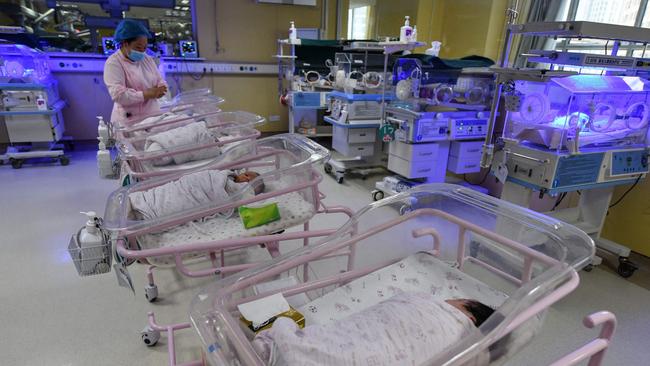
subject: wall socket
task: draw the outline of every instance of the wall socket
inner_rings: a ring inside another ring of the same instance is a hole
[[[280,116],[278,115],[270,115],[268,119],[270,123],[271,122],[275,122],[280,121]]]

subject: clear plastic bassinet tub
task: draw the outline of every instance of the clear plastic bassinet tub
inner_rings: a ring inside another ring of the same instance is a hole
[[[118,254],[132,259],[147,258],[151,264],[162,266],[178,266],[183,260],[202,254],[229,249],[235,249],[265,242],[254,238],[273,234],[273,240],[282,240],[283,236],[276,233],[294,226],[308,222],[315,214],[322,212],[318,185],[323,178],[312,166],[329,158],[329,151],[321,146],[302,136],[287,134],[242,143],[225,149],[221,155],[210,164],[201,168],[151,179],[116,190],[109,196],[104,217],[104,228],[116,233]],[[133,208],[131,198],[133,194],[172,183],[190,175],[209,171],[216,171],[234,174],[245,171],[254,171],[260,175],[240,186],[229,197],[197,205],[188,209],[147,219],[137,214]],[[245,227],[236,212],[240,206],[256,207],[274,203],[278,207],[279,216],[277,220],[252,228]],[[250,239],[251,244],[239,243],[246,238]]]
[[[399,292],[424,292],[442,300],[458,298],[475,299],[497,310],[469,336],[449,346],[423,363],[427,365],[500,365],[532,339],[541,326],[548,307],[574,289],[580,283],[576,270],[587,264],[594,252],[593,240],[577,228],[541,214],[459,186],[431,183],[374,203],[359,211],[335,233],[313,245],[285,254],[259,266],[217,282],[203,290],[193,299],[190,312],[191,323],[201,338],[204,355],[211,365],[267,365],[251,344],[255,335],[240,320],[238,305],[281,292],[291,306],[304,315],[306,326],[344,320],[351,314],[356,314]],[[530,247],[525,240],[531,231],[545,239]],[[348,269],[342,253],[354,252],[352,267]],[[479,254],[491,252],[489,260]]]
[[[161,109],[172,108],[181,104],[198,100],[215,99],[223,99],[212,94],[212,90],[209,88],[198,88],[184,91],[179,93],[172,98],[165,100],[160,100],[159,103]]]
[[[227,112],[215,112],[182,118],[166,120],[163,125],[152,123],[138,127],[139,131],[151,131],[134,135],[134,127],[129,130],[131,136],[118,140],[117,146],[121,160],[125,162],[123,175],[127,175],[135,180],[144,179],[207,165],[220,155],[225,147],[229,145],[256,139],[261,134],[255,127],[264,123],[266,118],[244,111],[231,111]],[[170,142],[176,138],[179,142]]]

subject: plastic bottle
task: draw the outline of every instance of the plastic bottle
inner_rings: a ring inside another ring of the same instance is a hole
[[[410,42],[417,42],[417,26],[415,25],[414,24],[412,34],[410,40]]]
[[[437,41],[433,41],[432,43],[431,41],[431,48],[425,50],[425,54],[428,55],[438,57],[440,50],[441,46],[441,42]]]
[[[37,97],[36,101],[37,109],[41,111],[44,111],[48,109],[47,104],[43,95],[41,94],[40,93]]]
[[[291,41],[295,41],[298,39],[297,32],[297,28],[296,30],[294,21],[290,21],[289,36],[289,40]]]
[[[109,141],[109,132],[108,127],[104,121],[102,116],[97,116],[98,122],[98,136],[101,140],[105,142]]]
[[[104,243],[104,238],[97,226],[95,220],[97,217],[96,212],[91,211],[87,212],[80,212],[86,215],[88,219],[84,227],[80,231],[78,236],[79,246],[81,250],[81,259],[80,263],[82,272],[86,274],[91,274],[98,269],[98,264],[104,260],[102,254],[104,251],[102,246]]]
[[[405,43],[411,42],[410,41],[413,30],[411,26],[410,25],[409,16],[405,16],[405,21],[404,25],[400,29],[400,42]]]
[[[106,148],[105,144],[102,138],[99,138],[99,149],[97,152],[97,164],[100,177],[109,177],[113,175],[113,165],[110,153]]]

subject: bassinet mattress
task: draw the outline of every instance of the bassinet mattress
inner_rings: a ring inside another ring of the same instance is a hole
[[[300,192],[292,192],[256,203],[256,205],[271,203],[277,203],[281,219],[255,228],[246,229],[243,225],[239,216],[235,214],[227,218],[215,217],[201,221],[196,221],[184,224],[163,232],[143,235],[137,238],[140,249],[152,249],[168,247],[180,247],[195,243],[211,241],[218,241],[239,238],[266,235],[301,224],[311,219],[315,213],[314,205],[303,198]],[[161,256],[157,257],[147,258],[150,263],[159,266],[174,266],[175,264],[173,256]],[[198,253],[188,253],[183,256],[184,259],[195,257]]]
[[[305,324],[325,324],[335,320],[340,320],[351,314],[358,312],[402,292],[425,292],[443,300],[457,298],[475,299],[493,308],[500,306],[508,296],[503,293],[484,284],[456,268],[455,262],[443,262],[427,252],[420,252],[405,258],[400,261],[352,281],[298,308],[305,317]]]

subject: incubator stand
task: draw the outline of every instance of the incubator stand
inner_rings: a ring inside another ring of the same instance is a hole
[[[634,183],[648,174],[648,156],[647,137],[650,114],[650,82],[635,75],[646,68],[641,60],[616,55],[621,41],[646,45],[650,40],[647,30],[632,27],[586,22],[543,22],[509,26],[500,67],[496,69],[497,84],[483,151],[482,166],[491,168],[497,177],[504,182],[503,199],[528,207],[533,191],[554,196],[576,191],[580,194],[578,207],[553,211],[549,214],[579,227],[594,239],[598,247],[619,256],[618,273],[624,277],[630,277],[637,267],[628,260],[630,249],[600,237],[614,187],[618,185]],[[612,40],[612,55],[586,55],[557,51],[553,57],[545,57],[546,51],[531,51],[528,61],[550,64],[551,69],[516,69],[506,67],[512,39],[514,35],[566,38],[568,43],[572,38]],[[599,67],[599,75],[562,71],[565,66],[581,69]],[[502,127],[497,127],[497,112],[505,109]],[[599,264],[601,259],[595,256],[593,264]]]
[[[57,143],[63,139],[64,125],[61,111],[66,103],[59,99],[57,82],[51,77],[47,55],[37,50],[22,45],[8,44],[0,44],[0,117],[4,117],[11,146],[4,155],[0,155],[0,161],[9,160],[14,168],[21,168],[25,159],[50,157],[58,160],[63,165],[67,165],[69,160],[63,153],[63,147]],[[17,146],[14,144],[31,144],[24,146]]]
[[[389,77],[387,68],[389,56],[395,53],[413,49],[422,46],[421,42],[402,43],[398,42],[380,42],[373,45],[354,47],[357,51],[371,50],[376,51],[378,46],[383,50],[384,58],[384,67],[380,94],[378,88],[366,94],[357,94],[351,93],[350,86],[346,85],[343,90],[347,89],[345,93],[335,92],[330,94],[330,98],[336,101],[332,106],[333,117],[325,117],[325,121],[333,125],[333,148],[338,151],[325,166],[325,171],[334,175],[338,183],[342,183],[345,176],[348,172],[354,171],[360,173],[364,178],[374,169],[385,166],[385,144],[378,135],[378,130],[384,122],[387,103],[393,99],[393,90],[387,87]],[[347,80],[342,83],[347,85]],[[336,84],[341,84],[338,80]]]
[[[456,174],[476,173],[480,171],[481,140],[485,138],[494,75],[487,68],[439,69],[429,65],[423,67],[421,60],[410,58],[399,58],[394,67],[393,75],[398,101],[387,108],[385,123],[395,126],[395,140],[389,143],[388,169],[400,176],[389,176],[376,183],[372,194],[373,200],[378,200],[386,196],[398,193],[406,186],[410,187],[424,183],[445,182],[447,170]]]
[[[316,71],[306,73],[303,81],[301,76],[296,75],[296,46],[303,44],[301,39],[277,39],[277,54],[273,56],[278,62],[278,94],[280,103],[288,107],[288,129],[290,133],[298,133],[310,137],[328,137],[332,135],[330,126],[323,124],[319,124],[319,117],[326,108],[328,94],[332,90],[331,86],[322,84],[322,80]],[[289,50],[284,50],[287,45]]]

